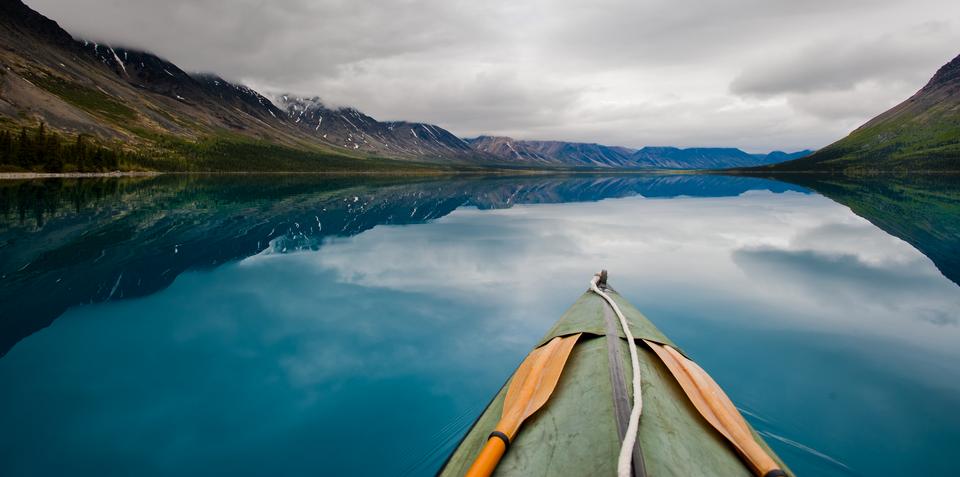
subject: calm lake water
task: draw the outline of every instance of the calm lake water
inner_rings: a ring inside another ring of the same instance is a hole
[[[592,273],[606,267],[613,285],[716,378],[757,429],[800,476],[947,474],[955,471],[960,431],[960,191],[955,181],[799,179],[800,185],[753,178],[690,175],[429,180],[371,180],[292,176],[0,182],[0,476],[219,475],[431,475],[526,353],[587,286]]]

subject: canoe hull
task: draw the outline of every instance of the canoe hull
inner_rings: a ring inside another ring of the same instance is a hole
[[[615,340],[613,359],[620,359],[624,383],[630,383],[632,378],[627,341],[621,336],[607,338],[604,316],[609,308],[598,295],[587,292],[579,299],[544,338],[543,343],[554,337],[580,332],[584,333],[573,350],[555,391],[547,404],[525,422],[494,474],[500,476],[532,476],[583,475],[615,476],[620,437],[614,400],[614,385],[610,371],[611,354],[608,350],[608,339]],[[639,345],[641,375],[643,387],[643,412],[638,438],[647,475],[688,477],[747,476],[753,475],[727,441],[700,416],[670,372],[653,351],[642,345],[642,339],[673,345],[635,308],[614,292],[612,296],[627,318]],[[499,419],[507,386],[505,386],[478,419],[438,475],[461,476],[470,465]],[[769,451],[765,443],[754,433],[759,444]],[[632,402],[631,391],[627,385],[624,391]]]

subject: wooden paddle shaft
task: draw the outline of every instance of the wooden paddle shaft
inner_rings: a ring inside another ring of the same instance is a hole
[[[491,475],[497,466],[506,450],[506,445],[500,438],[492,437],[487,442],[476,459],[466,473],[464,477],[487,477]]]

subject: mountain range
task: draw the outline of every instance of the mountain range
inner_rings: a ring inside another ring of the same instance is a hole
[[[411,165],[381,159],[429,161],[436,158],[454,164],[470,163],[479,155],[449,132],[428,124],[380,123],[352,109],[329,110],[317,101],[291,99],[278,105],[252,89],[210,74],[189,74],[174,64],[150,53],[77,40],[51,20],[30,9],[18,0],[3,0],[0,9],[0,128],[14,129],[44,122],[49,130],[90,136],[108,144],[120,144],[151,157],[144,168],[176,170],[277,169],[289,170],[407,168]],[[422,138],[401,136],[403,127],[406,134],[420,130]],[[327,116],[327,122],[317,129],[321,115]]]
[[[764,165],[804,157],[813,152],[808,150],[791,153],[776,151],[767,154],[750,154],[736,148],[694,148],[682,149],[674,147],[645,147],[638,150],[624,147],[572,142],[517,140],[507,137],[481,136],[466,140],[476,150],[496,156],[505,161],[514,161],[546,166],[561,166],[648,169],[718,169]]]
[[[283,94],[276,100],[285,115],[299,130],[321,142],[351,150],[397,158],[414,159],[473,159],[481,162],[492,159],[473,150],[467,142],[439,126],[423,123],[414,123],[401,121],[381,122],[353,108],[329,108],[318,97],[304,98]]]
[[[633,160],[647,168],[676,169],[721,169],[737,167],[746,167],[770,164],[789,160],[809,155],[813,151],[807,150],[790,153],[775,151],[768,154],[749,154],[737,148],[695,148],[681,149],[673,147],[645,147],[633,153]]]
[[[508,138],[483,136],[466,141],[438,125],[399,121],[379,121],[351,107],[330,107],[318,98],[287,94],[270,99],[250,88],[208,73],[190,73],[151,53],[75,39],[57,24],[17,0],[3,0],[0,9],[0,130],[15,131],[42,123],[54,133],[86,135],[102,144],[131,151],[123,166],[134,169],[175,170],[378,170],[449,167],[593,168],[686,169],[742,167],[762,165],[792,157],[783,153],[752,155],[736,149],[629,148],[560,141],[518,141]],[[33,143],[48,142],[42,136]],[[43,166],[29,163],[27,169]]]

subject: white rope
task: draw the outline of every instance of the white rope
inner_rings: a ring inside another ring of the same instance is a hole
[[[615,302],[597,286],[600,277],[598,273],[591,281],[591,290],[603,298],[611,307],[619,319],[620,324],[628,342],[631,360],[632,374],[633,399],[634,403],[631,411],[627,431],[621,446],[618,458],[618,477],[629,477],[633,474],[631,470],[633,450],[635,445],[642,408],[641,380],[637,347],[626,319]]]

